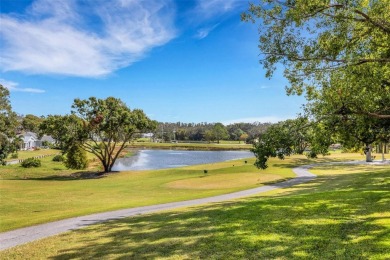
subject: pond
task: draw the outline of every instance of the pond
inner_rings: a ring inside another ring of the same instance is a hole
[[[182,167],[192,165],[212,163],[244,158],[254,157],[253,153],[249,151],[194,151],[172,150],[140,150],[133,157],[121,158],[117,160],[113,168],[114,171],[137,170],[145,170],[158,169]]]

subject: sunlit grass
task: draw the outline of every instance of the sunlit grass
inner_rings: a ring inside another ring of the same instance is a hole
[[[108,222],[41,240],[1,252],[0,259],[40,259],[44,258],[55,259],[223,259],[390,259],[390,166],[338,165],[316,167],[311,170],[319,176],[313,181],[280,191],[234,201],[165,212]],[[304,164],[312,161],[300,157],[281,161],[271,160],[270,167],[273,171],[291,169],[294,164]],[[328,158],[320,160],[335,161],[339,158]],[[342,158],[352,159],[356,155],[349,155]]]
[[[24,159],[25,159],[38,156],[42,156],[59,154],[60,152],[59,150],[51,149],[40,149],[38,150],[28,150],[18,151],[18,158],[15,159]],[[11,159],[11,155],[10,153],[7,160],[14,160],[12,157]]]
[[[294,175],[290,168],[280,168],[276,169],[272,167],[263,172],[253,166],[253,159],[232,161],[173,169],[146,171],[130,171],[110,174],[101,178],[84,179],[88,175],[88,171],[77,171],[66,169],[62,163],[51,161],[51,157],[42,158],[42,167],[25,169],[19,165],[10,165],[1,168],[0,181],[1,196],[0,213],[1,217],[0,226],[1,231],[11,230],[17,228],[71,217],[112,210],[163,203],[199,198],[222,194],[260,186],[270,181],[275,181],[293,177]],[[209,170],[207,174],[203,173],[205,169]]]

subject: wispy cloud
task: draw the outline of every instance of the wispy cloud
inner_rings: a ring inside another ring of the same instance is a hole
[[[196,35],[195,33],[195,38],[200,39],[202,39],[208,36],[211,31],[213,31],[217,26],[218,28],[219,23],[209,27],[205,27],[198,29]]]
[[[10,91],[17,92],[21,92],[38,93],[44,93],[45,91],[45,90],[33,88],[22,88],[18,87],[19,84],[15,82],[6,80],[4,79],[0,79],[0,84],[2,85]]]
[[[175,36],[174,24],[174,11],[171,1],[159,1],[155,0],[145,1],[122,0],[118,1],[99,1],[87,0],[93,8],[86,10],[84,5],[76,0],[63,1],[59,0],[36,0],[23,16],[0,15],[1,22],[0,33],[2,39],[0,43],[0,68],[4,71],[21,71],[36,74],[56,74],[89,77],[97,77],[106,75],[120,68],[128,66],[142,58],[150,49],[165,44]]]
[[[198,0],[196,6],[195,10],[198,14],[198,15],[203,17],[206,18],[210,18],[219,15],[221,15],[236,9],[238,7],[243,5],[247,5],[247,2],[240,0]]]
[[[294,118],[294,116],[289,116],[291,117],[285,116],[287,117],[269,116],[266,116],[262,117],[257,117],[243,118],[228,120],[221,122],[225,125],[227,125],[237,123],[252,123],[256,122],[267,123],[275,123],[289,119]]]

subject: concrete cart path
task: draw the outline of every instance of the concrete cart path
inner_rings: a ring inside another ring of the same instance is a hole
[[[267,185],[260,187],[227,194],[199,199],[161,204],[134,208],[113,211],[88,215],[79,217],[71,218],[29,227],[17,229],[9,232],[0,233],[0,250],[2,250],[33,241],[62,233],[68,231],[82,228],[86,226],[106,221],[161,211],[216,202],[226,201],[253,195],[281,188],[284,188],[310,181],[317,176],[307,171],[316,164],[312,165],[307,165],[294,168],[293,170],[297,177],[289,180],[271,185]]]

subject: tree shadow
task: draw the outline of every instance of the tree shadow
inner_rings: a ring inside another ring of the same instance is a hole
[[[107,177],[108,175],[117,173],[119,172],[112,172],[108,173],[91,171],[78,171],[80,172],[75,172],[70,174],[64,175],[54,175],[38,177],[27,177],[19,179],[11,179],[14,180],[19,180],[23,181],[24,180],[45,181],[69,181],[93,179],[99,179]]]
[[[386,246],[390,238],[390,231],[388,227],[390,219],[390,185],[389,181],[390,171],[383,172],[360,173],[319,177],[297,189],[292,189],[288,196],[283,195],[266,198],[260,196],[233,202],[219,203],[201,207],[191,208],[184,211],[169,212],[112,221],[61,235],[60,239],[67,242],[69,246],[58,251],[51,259],[90,258],[131,259],[175,258],[194,259],[267,259],[272,258],[295,259],[366,259],[370,257],[380,257],[390,254],[390,249]]]
[[[345,163],[345,158],[331,158],[324,156],[317,158],[313,159],[305,158],[291,158],[291,163],[272,163],[273,167],[287,168],[291,169],[300,166],[304,165],[317,164],[322,165],[320,164],[327,163]]]

